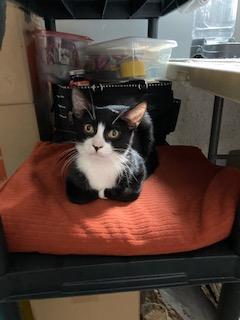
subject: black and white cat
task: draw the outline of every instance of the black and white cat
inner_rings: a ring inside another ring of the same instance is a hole
[[[110,105],[102,107],[93,106],[86,98],[80,90],[74,88],[72,91],[72,97],[73,111],[72,118],[74,129],[76,133],[76,141],[74,158],[69,167],[66,182],[66,189],[69,200],[74,203],[86,203],[98,199],[109,199],[121,201],[132,201],[138,198],[141,190],[142,184],[146,177],[153,171],[157,164],[153,135],[152,122],[146,110],[147,106],[147,102],[141,102],[132,108],[122,105]]]

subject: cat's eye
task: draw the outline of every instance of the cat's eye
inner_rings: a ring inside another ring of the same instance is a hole
[[[94,127],[90,124],[85,124],[84,127],[84,132],[87,134],[93,134],[94,132]]]
[[[108,138],[113,139],[117,139],[119,137],[120,133],[118,130],[114,129],[110,130],[107,134]]]

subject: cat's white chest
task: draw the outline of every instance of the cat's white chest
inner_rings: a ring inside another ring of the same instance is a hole
[[[122,171],[123,170],[123,166],[120,161],[119,161],[114,157],[108,158],[102,157],[83,156],[79,156],[76,162],[78,168],[81,172],[85,174],[85,175],[88,180],[90,187],[95,190],[100,191],[107,188],[113,188],[116,184],[117,179]]]

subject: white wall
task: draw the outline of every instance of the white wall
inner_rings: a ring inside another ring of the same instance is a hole
[[[96,41],[102,41],[111,40],[115,38],[130,36],[141,37],[147,37],[147,20],[74,20],[59,20],[57,23],[57,30],[59,31],[87,35]],[[191,32],[193,20],[193,14],[184,14],[176,11],[159,19],[159,30],[158,28],[159,39],[166,39],[177,40],[178,46],[173,52],[173,58],[185,58],[189,56],[191,41]]]
[[[86,35],[96,41],[102,41],[111,40],[115,38],[126,37],[126,36],[147,37],[147,20],[59,20],[56,22],[57,30],[60,31],[79,34]]]
[[[158,37],[161,39],[169,39],[176,40],[179,46],[173,50],[172,58],[188,58],[190,53],[190,49],[192,38],[192,34],[191,36],[192,31],[193,19],[193,13],[184,14],[176,10],[169,14],[160,18],[159,20]]]

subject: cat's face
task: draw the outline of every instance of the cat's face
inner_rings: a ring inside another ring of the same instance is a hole
[[[92,119],[88,112],[84,112],[84,115],[80,118],[75,119],[77,135],[78,146],[78,150],[80,149],[82,153],[101,157],[105,157],[110,156],[113,152],[124,153],[132,142],[133,130],[130,130],[126,122],[120,119],[114,123],[113,122],[118,114],[113,112],[108,108],[104,108],[103,110],[95,108],[96,119]]]
[[[125,106],[108,106],[101,108],[95,107],[93,111],[90,104],[79,90],[73,89],[72,95],[75,130],[77,134],[76,141],[77,139],[77,148],[80,153],[86,155],[99,158],[110,157],[114,154],[121,154],[126,152],[126,151],[132,143],[134,133],[133,129],[137,127],[145,113],[147,106],[145,102],[142,103],[129,110],[129,108]]]

